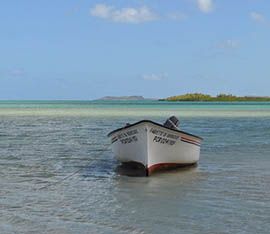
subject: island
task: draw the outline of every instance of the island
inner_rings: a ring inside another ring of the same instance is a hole
[[[212,96],[207,94],[197,93],[189,93],[185,94],[176,96],[172,96],[167,98],[161,99],[158,100],[161,101],[187,101],[206,102],[238,102],[245,101],[262,102],[266,102],[270,101],[270,97],[268,96],[237,96],[230,94],[219,94],[216,96]]]
[[[138,100],[136,101],[143,100],[147,100],[142,96],[107,96],[100,98],[97,100],[109,101],[116,100],[114,101],[119,101],[119,100],[123,101]]]

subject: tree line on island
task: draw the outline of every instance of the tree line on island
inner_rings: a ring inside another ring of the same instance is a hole
[[[216,96],[212,96],[207,94],[197,93],[187,93],[187,94],[175,96],[173,96],[163,99],[158,99],[161,101],[192,101],[219,102],[225,102],[244,101],[270,101],[270,97],[250,96],[237,96],[230,94],[219,94]]]

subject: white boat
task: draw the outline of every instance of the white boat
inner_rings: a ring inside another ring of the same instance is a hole
[[[124,164],[142,165],[147,176],[160,169],[182,166],[192,165],[198,162],[200,155],[200,147],[202,138],[180,130],[168,119],[164,126],[158,123],[148,120],[143,120],[132,124],[128,124],[124,127],[115,130],[109,133],[108,135],[111,139],[113,153],[114,153],[117,160]],[[169,120],[169,125],[166,124]]]

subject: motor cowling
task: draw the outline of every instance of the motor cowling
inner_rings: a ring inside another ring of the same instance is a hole
[[[179,119],[177,117],[173,116],[172,116],[170,117],[169,117],[163,125],[166,127],[173,129],[179,129]]]

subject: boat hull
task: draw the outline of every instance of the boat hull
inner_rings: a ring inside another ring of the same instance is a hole
[[[131,163],[133,162],[142,164],[146,171],[146,175],[150,175],[156,171],[161,169],[195,164],[198,162],[200,155],[200,150],[201,138],[182,131],[167,128],[154,122],[145,120],[114,131],[109,134],[112,144],[112,150],[117,160],[123,163]]]

